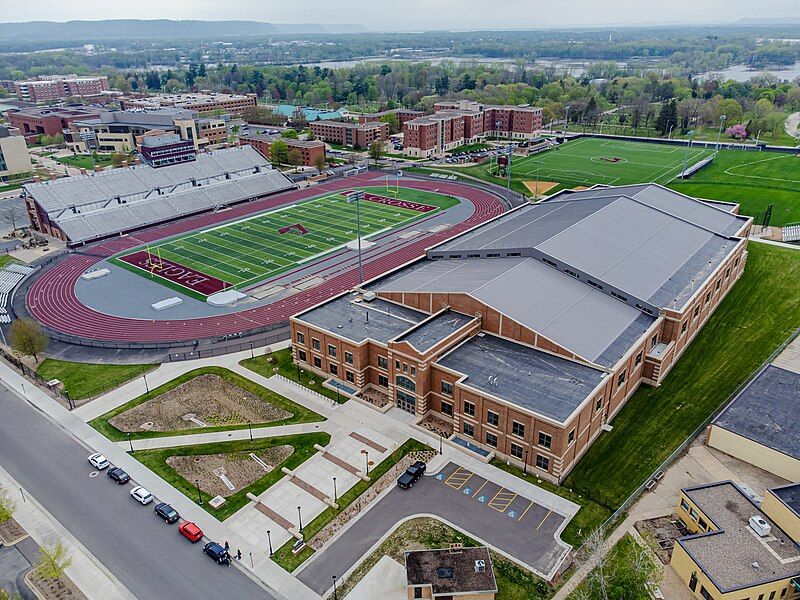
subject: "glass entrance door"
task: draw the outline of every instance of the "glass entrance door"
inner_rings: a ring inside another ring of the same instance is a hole
[[[397,390],[397,407],[411,414],[415,414],[415,397],[401,390]]]

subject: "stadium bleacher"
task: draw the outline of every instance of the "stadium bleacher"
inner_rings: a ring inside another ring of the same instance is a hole
[[[8,301],[8,295],[25,276],[35,269],[31,267],[14,263],[10,263],[0,271],[0,323],[10,323],[11,319],[5,307]]]
[[[250,146],[244,146],[200,154],[195,161],[159,168],[141,165],[49,181],[23,185],[24,190],[73,243],[80,243],[170,220],[221,206],[267,195],[292,188],[294,184]]]

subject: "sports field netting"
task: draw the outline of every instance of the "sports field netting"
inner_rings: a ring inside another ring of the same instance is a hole
[[[302,263],[315,259],[349,243],[357,238],[356,204],[346,197],[347,190],[325,197],[306,201],[200,231],[187,234],[121,254],[112,259],[115,264],[197,297],[204,297],[230,287],[241,288],[267,279]],[[456,204],[456,199],[438,194],[405,188],[365,187],[365,198],[360,204],[362,238],[404,225]]]

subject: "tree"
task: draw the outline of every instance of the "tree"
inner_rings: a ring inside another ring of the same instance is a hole
[[[281,136],[282,138],[291,139],[298,139],[299,136],[297,131],[294,129],[287,129],[281,132]]]
[[[287,157],[287,163],[294,168],[295,172],[302,163],[302,156],[300,150],[296,148],[292,148],[288,150]]]
[[[17,224],[22,218],[24,214],[23,208],[17,204],[10,202],[4,205],[0,210],[0,219],[8,223],[12,228],[12,232],[16,232],[17,228]]]
[[[389,114],[382,116],[379,120],[388,124],[388,131],[390,135],[397,133],[401,130],[399,120],[396,113],[390,113]]]
[[[285,141],[279,139],[271,143],[270,150],[270,159],[272,163],[280,165],[288,163],[288,147]]]
[[[673,128],[677,125],[678,116],[677,103],[675,99],[671,99],[671,100],[663,104],[659,113],[656,123],[656,129],[664,136],[668,135]]]
[[[747,135],[747,130],[745,125],[741,124],[737,124],[731,127],[730,127],[725,130],[726,135],[730,136],[731,138],[739,140],[743,140]]]
[[[10,519],[13,515],[16,509],[16,504],[10,497],[5,489],[0,488],[0,524],[1,524]]]
[[[376,140],[369,144],[368,151],[368,155],[372,160],[376,162],[380,161],[384,154],[384,142],[382,141]]]
[[[114,167],[118,167],[122,165],[126,161],[128,157],[126,155],[119,153],[113,153],[111,157],[111,163]]]
[[[22,318],[13,321],[10,332],[11,348],[25,356],[32,356],[38,363],[38,355],[47,348],[49,341],[47,336],[42,329],[38,322],[29,318]]]
[[[319,154],[313,163],[318,172],[320,175],[326,166],[326,160],[324,154]]]
[[[65,571],[72,563],[72,559],[68,556],[67,551],[61,542],[57,542],[50,546],[41,546],[39,550],[39,559],[36,568],[37,574],[46,579],[58,579],[63,575]]]

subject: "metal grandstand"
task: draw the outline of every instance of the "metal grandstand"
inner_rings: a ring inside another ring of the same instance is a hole
[[[147,164],[49,181],[23,185],[24,192],[32,197],[51,222],[55,223],[74,245],[196,213],[290,189],[294,185],[249,145],[200,154],[195,161],[155,169]]]

